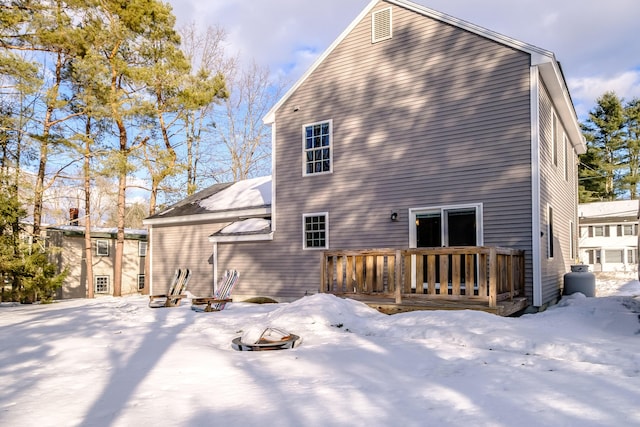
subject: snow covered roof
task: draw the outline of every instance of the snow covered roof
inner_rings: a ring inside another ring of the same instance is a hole
[[[590,223],[599,222],[607,222],[607,220],[619,220],[622,218],[631,219],[635,219],[638,217],[639,205],[639,200],[619,200],[615,201],[597,202],[580,204],[578,208],[578,213],[581,223],[590,222]]]
[[[217,232],[209,236],[209,241],[218,242],[258,241],[269,240],[273,239],[273,233],[271,229],[271,221],[264,218],[247,218],[230,224]]]
[[[143,220],[144,225],[162,224],[206,220],[221,220],[246,216],[270,216],[272,194],[271,175],[244,180],[233,183],[216,184],[190,196],[160,212]]]
[[[240,181],[235,183],[229,187],[197,202],[200,206],[209,211],[216,211],[266,206],[271,205],[272,192],[271,189],[271,176],[267,176]]]
[[[63,231],[67,235],[75,235],[80,236],[85,234],[86,229],[84,226],[62,225],[52,226],[47,227],[47,230],[56,230]],[[117,227],[91,227],[91,233],[92,237],[104,237],[115,238],[117,231]],[[146,238],[148,231],[145,229],[137,229],[125,228],[125,238]]]
[[[244,220],[235,222],[227,226],[218,232],[216,234],[239,234],[256,233],[263,232],[270,229],[271,221],[261,218],[250,218]]]

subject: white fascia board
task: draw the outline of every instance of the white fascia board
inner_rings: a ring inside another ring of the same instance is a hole
[[[582,133],[572,101],[558,63],[555,61],[539,64],[540,73],[552,99],[556,112],[559,116],[563,124],[572,145],[578,154],[585,154],[587,149],[585,139]]]
[[[246,242],[250,242],[269,241],[273,240],[274,232],[263,234],[241,235],[232,235],[224,236],[226,235],[210,236],[208,241],[215,243],[223,243]]]
[[[263,124],[270,124],[275,122],[275,113],[304,82],[327,57],[346,37],[355,27],[370,11],[378,2],[378,0],[372,0],[364,9],[326,50],[317,59],[312,65],[271,109],[266,114],[263,119]]]
[[[193,215],[188,215],[164,218],[143,219],[143,225],[176,225],[195,222],[220,221],[228,220],[232,221],[238,218],[247,218],[267,216],[271,214],[271,207],[262,207],[260,208],[250,208],[230,211],[206,213]]]

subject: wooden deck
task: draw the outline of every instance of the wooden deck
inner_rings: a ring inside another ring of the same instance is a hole
[[[452,247],[446,248],[347,250],[324,251],[323,257],[320,291],[358,300],[384,313],[390,314],[418,310],[479,310],[503,316],[509,316],[526,308],[528,304],[524,294],[524,253],[520,250],[497,247]]]

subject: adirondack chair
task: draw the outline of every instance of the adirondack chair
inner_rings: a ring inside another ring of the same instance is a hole
[[[171,285],[167,294],[150,295],[149,307],[153,308],[168,307],[174,307],[179,305],[182,299],[187,297],[185,293],[191,273],[189,269],[176,269]]]
[[[193,311],[206,312],[220,311],[223,310],[228,302],[232,302],[231,295],[233,289],[239,278],[239,272],[236,270],[226,270],[224,274],[221,278],[214,292],[214,296],[210,297],[192,298],[192,307]]]

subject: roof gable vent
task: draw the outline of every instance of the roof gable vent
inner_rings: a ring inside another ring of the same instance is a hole
[[[372,43],[374,43],[389,39],[392,37],[392,14],[391,7],[385,9],[379,10],[372,13]]]

